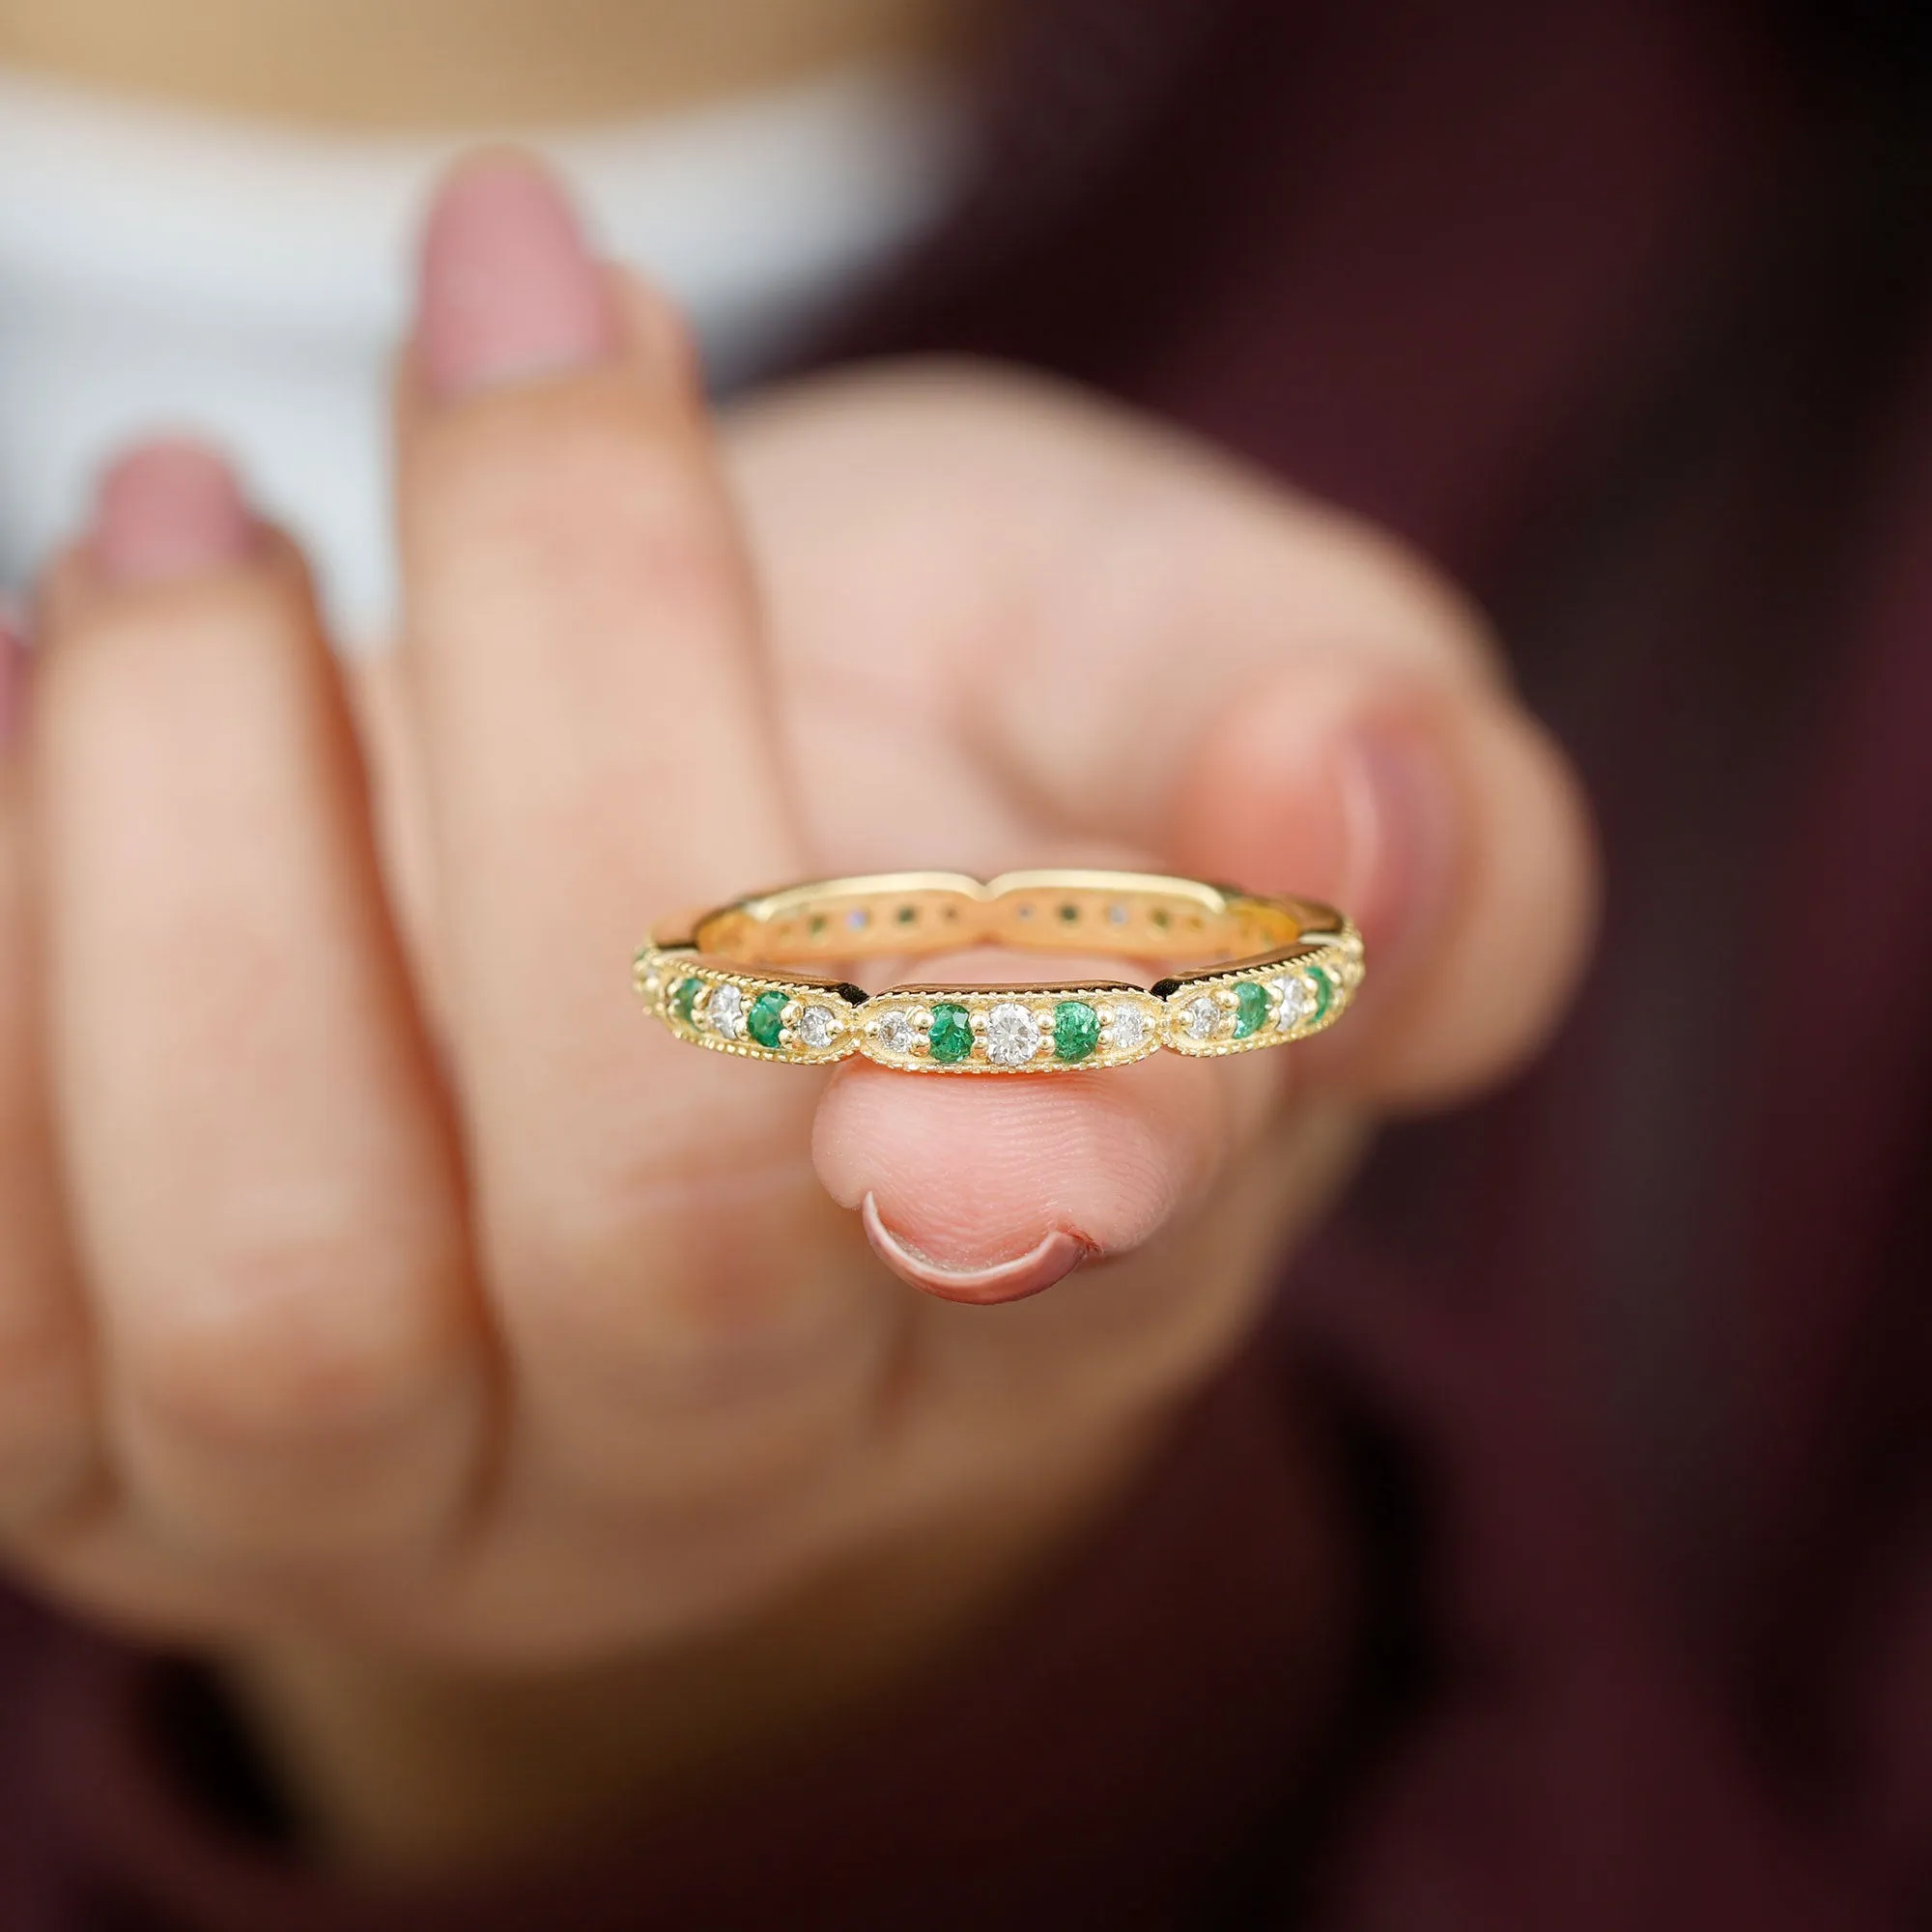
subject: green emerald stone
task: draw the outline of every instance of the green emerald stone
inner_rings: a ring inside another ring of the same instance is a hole
[[[1236,987],[1236,1004],[1234,1036],[1238,1038],[1251,1037],[1265,1024],[1268,1014],[1268,1002],[1264,987],[1259,983],[1243,982]]]
[[[1308,977],[1315,990],[1315,1004],[1310,1019],[1311,1024],[1319,1023],[1325,1016],[1334,996],[1335,982],[1327,968],[1321,966],[1311,966],[1308,970]]]
[[[669,999],[670,1009],[686,1024],[693,1024],[693,1009],[696,996],[702,988],[702,980],[696,977],[686,977],[673,987]]]
[[[1090,1056],[1098,1044],[1100,1021],[1097,1011],[1084,1001],[1064,1000],[1056,1004],[1053,1024],[1054,1057],[1064,1062],[1079,1062]]]
[[[928,1036],[928,1051],[933,1060],[946,1064],[956,1063],[968,1057],[974,1044],[968,1009],[953,1003],[941,1003],[932,1008],[932,1021]]]
[[[779,1050],[781,1044],[781,1034],[783,1009],[787,1003],[787,995],[781,990],[769,989],[759,995],[751,1007],[747,1020],[747,1029],[755,1041],[769,1050]]]

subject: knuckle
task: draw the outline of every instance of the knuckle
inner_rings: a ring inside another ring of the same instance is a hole
[[[531,1348],[572,1375],[595,1381],[671,1382],[688,1394],[714,1395],[780,1374],[795,1375],[826,1333],[840,1329],[844,1299],[800,1262],[800,1244],[781,1242],[771,1230],[793,1223],[766,1212],[746,1213],[736,1181],[699,1175],[672,1182],[660,1172],[626,1182],[622,1175],[519,1208],[514,1239],[502,1243],[495,1269],[500,1300]],[[786,1184],[775,1170],[759,1169],[759,1188]]]
[[[403,1427],[437,1368],[441,1335],[423,1317],[425,1258],[417,1245],[358,1231],[334,1235],[290,1234],[233,1240],[176,1283],[158,1283],[140,1297],[145,1312],[128,1345],[126,1372],[130,1399],[155,1426],[219,1446],[353,1440]]]

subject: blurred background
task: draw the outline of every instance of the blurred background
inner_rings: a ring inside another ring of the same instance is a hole
[[[392,605],[383,455],[389,360],[406,323],[412,238],[431,185],[458,152],[483,138],[515,138],[540,149],[566,172],[612,253],[649,268],[689,311],[719,386],[742,386],[932,222],[965,168],[962,90],[934,46],[953,47],[954,26],[930,0],[835,0],[832,6],[567,3],[411,1],[406,5],[114,4],[74,9],[9,0],[0,17],[0,577],[17,585],[55,540],[78,525],[94,476],[110,454],[156,424],[192,427],[235,448],[269,507],[289,519],[321,559],[331,604],[355,637],[380,634]]]

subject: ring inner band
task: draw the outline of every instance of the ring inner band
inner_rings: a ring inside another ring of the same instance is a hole
[[[1039,870],[1006,874],[988,882],[946,872],[909,872],[846,878],[792,887],[723,907],[659,942],[694,945],[700,953],[748,965],[810,965],[866,957],[915,955],[984,944],[1035,951],[1112,954],[1184,964],[1231,960],[1279,951],[1316,933],[1332,934],[1343,923],[1333,909],[1303,901],[1261,897],[1179,877],[1094,870]]]

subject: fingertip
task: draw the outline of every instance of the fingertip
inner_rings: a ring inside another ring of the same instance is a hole
[[[124,453],[104,472],[98,487],[86,557],[102,582],[117,587],[139,587],[207,574],[242,559],[256,541],[256,526],[235,470],[218,450],[194,439],[169,438],[147,441]]]
[[[1297,1051],[1301,1063],[1361,1098],[1398,1107],[1438,1106],[1502,1078],[1535,1050],[1560,1016],[1587,954],[1597,891],[1595,845],[1583,793],[1559,747],[1511,694],[1489,680],[1426,678],[1363,658],[1325,657],[1289,666],[1243,697],[1206,733],[1175,802],[1179,859],[1190,870],[1330,901],[1358,923],[1368,942],[1369,977],[1358,1007],[1344,1027]]]
[[[1581,783],[1562,750],[1540,723],[1506,694],[1471,692],[1441,715],[1433,727],[1437,769],[1454,800],[1454,832],[1414,943],[1375,986],[1376,958],[1358,1027],[1315,1044],[1356,1094],[1402,1110],[1454,1104],[1511,1075],[1539,1051],[1562,1019],[1587,962],[1598,918],[1600,872],[1592,815]]]
[[[454,400],[480,389],[563,372],[596,362],[618,347],[618,327],[604,271],[591,250],[571,195],[555,174],[533,155],[508,146],[477,150],[457,162],[437,187],[422,226],[413,365],[423,386],[434,400]]]
[[[1059,1229],[1048,1230],[1031,1249],[1008,1261],[964,1267],[935,1262],[887,1226],[879,1211],[875,1195],[868,1189],[862,1204],[861,1220],[868,1240],[882,1261],[909,1284],[939,1298],[973,1305],[994,1305],[1026,1298],[1051,1288],[1098,1251],[1082,1236]]]
[[[1205,876],[1230,877],[1254,890],[1312,897],[1337,905],[1362,929],[1372,951],[1378,988],[1402,972],[1406,957],[1426,951],[1462,860],[1467,814],[1443,746],[1445,710],[1463,699],[1454,692],[1369,663],[1318,660],[1289,668],[1261,689],[1247,693],[1208,731],[1176,801],[1177,836],[1182,862]]]
[[[1252,1068],[1208,1066],[1154,1060],[1099,1073],[1013,1081],[911,1076],[855,1065],[842,1068],[828,1088],[814,1124],[813,1148],[821,1180],[836,1200],[857,1211],[876,1252],[903,1280],[944,1298],[990,1303],[1039,1293],[1090,1259],[1123,1255],[1145,1244],[1216,1172],[1231,1143],[1230,1089],[1246,1089]]]

